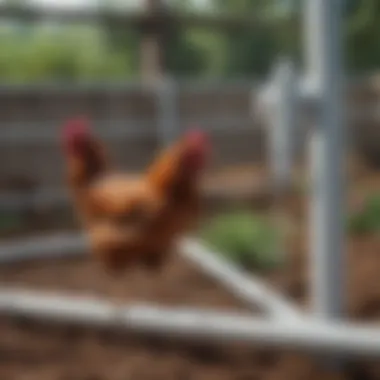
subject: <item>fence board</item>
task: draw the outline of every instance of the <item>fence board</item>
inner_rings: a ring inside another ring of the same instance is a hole
[[[62,185],[63,171],[63,162],[58,143],[59,133],[62,124],[67,118],[77,115],[88,115],[96,130],[103,136],[107,136],[106,141],[117,164],[130,170],[140,170],[152,159],[159,147],[157,92],[153,88],[124,84],[126,85],[61,86],[43,85],[23,87],[0,86],[0,177],[4,183],[11,177],[33,180],[43,187],[53,187]],[[223,84],[192,84],[180,84],[178,104],[179,108],[179,127],[182,131],[195,124],[199,124],[202,128],[210,130],[214,146],[214,166],[254,162],[265,159],[265,137],[261,127],[262,120],[252,118],[251,101],[254,95],[246,82],[235,85]],[[352,142],[361,147],[370,145],[371,149],[376,149],[380,142],[379,116],[380,88],[378,77],[364,79],[351,84],[347,92],[348,110],[355,113],[355,117],[349,117],[348,124]]]

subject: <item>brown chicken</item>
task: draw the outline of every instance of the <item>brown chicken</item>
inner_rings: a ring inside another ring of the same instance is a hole
[[[188,133],[175,144],[163,152],[141,176],[131,176],[113,169],[102,144],[91,132],[85,119],[77,119],[68,122],[64,128],[63,143],[67,165],[68,181],[77,214],[88,237],[93,252],[106,268],[114,272],[121,271],[136,264],[142,264],[148,268],[159,268],[168,256],[178,237],[192,229],[199,216],[200,190],[199,191],[200,177],[206,164],[209,147],[207,139],[202,132],[194,130]]]

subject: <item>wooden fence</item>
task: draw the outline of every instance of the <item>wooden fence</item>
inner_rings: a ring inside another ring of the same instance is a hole
[[[161,146],[159,98],[160,93],[157,89],[132,85],[113,86],[84,86],[76,88],[61,86],[0,87],[0,183],[21,182],[32,182],[41,188],[61,187],[63,177],[63,162],[59,144],[60,129],[65,120],[76,115],[87,115],[92,120],[95,130],[104,137],[117,164],[129,170],[141,170],[150,161]],[[184,85],[179,87],[176,99],[176,108],[178,115],[178,128],[180,132],[193,125],[198,125],[210,131],[214,145],[214,165],[218,166],[254,162],[265,159],[265,137],[260,120],[252,114],[252,85],[239,83],[234,85],[202,84]],[[379,102],[379,82],[375,76],[350,84],[348,92],[348,124],[352,143],[361,148],[365,146],[376,151],[380,143],[377,111]]]

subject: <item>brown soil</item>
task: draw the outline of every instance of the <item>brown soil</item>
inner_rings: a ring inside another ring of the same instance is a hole
[[[71,380],[106,379],[110,380],[139,379],[165,380],[170,379],[222,379],[312,379],[339,379],[320,367],[305,355],[249,348],[244,345],[232,344],[213,346],[176,342],[170,339],[161,339],[92,331],[88,329],[39,325],[12,319],[0,318],[0,379],[63,379]],[[124,278],[113,279],[104,274],[92,261],[85,259],[65,260],[10,266],[1,269],[0,278],[3,286],[9,285],[24,286],[34,289],[62,290],[66,293],[107,296],[115,302],[126,301],[149,301],[165,305],[192,306],[218,310],[246,310],[241,304],[207,277],[201,274],[189,264],[176,256],[161,273],[153,277],[143,272],[132,272]]]
[[[159,273],[147,272],[137,269],[116,277],[106,273],[93,261],[89,258],[68,259],[36,261],[25,264],[9,265],[0,269],[0,277],[2,285],[23,286],[34,289],[63,290],[68,293],[82,294],[92,296],[101,296],[110,298],[116,302],[142,301],[153,302],[168,305],[201,306],[206,308],[243,309],[242,305],[230,295],[223,291],[208,277],[202,274],[195,268],[176,255],[167,264],[165,268]]]
[[[346,371],[329,370],[314,358],[302,353],[280,352],[229,344],[210,347],[196,344],[174,342],[170,339],[157,339],[93,331],[86,329],[33,325],[27,322],[0,318],[0,380],[36,379],[41,380],[172,380],[318,380],[339,379],[380,380],[380,366],[375,363],[365,363],[349,362]],[[99,295],[110,298],[116,302],[124,301],[149,301],[166,305],[182,305],[218,309],[245,310],[242,304],[231,296],[222,288],[179,257],[174,257],[162,272],[154,275],[135,270],[119,278],[111,278],[88,258],[28,263],[0,268],[0,281],[3,286],[20,285],[35,289],[63,290],[68,293]],[[380,238],[376,236],[350,237],[347,242],[348,278],[347,285],[349,317],[369,324],[380,322]],[[296,230],[289,241],[289,258],[287,267],[276,273],[269,274],[266,279],[300,304],[307,305],[308,266],[305,243],[304,201],[298,196],[291,199],[286,206],[296,221]],[[353,208],[358,207],[366,193],[380,188],[380,176],[356,170],[351,176],[355,183],[350,192],[350,203]],[[249,177],[251,170],[241,169],[241,177]]]

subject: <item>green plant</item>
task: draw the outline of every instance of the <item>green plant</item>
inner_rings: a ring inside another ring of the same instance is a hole
[[[349,232],[356,234],[376,233],[380,232],[380,194],[374,194],[367,198],[361,210],[355,213],[349,217],[348,222],[348,226]]]
[[[262,271],[272,269],[278,266],[282,263],[282,257],[278,249],[279,243],[279,235],[268,219],[262,216],[247,212],[234,212],[215,217],[207,225],[201,232],[201,236],[208,245],[221,253],[237,264],[248,268]]]

